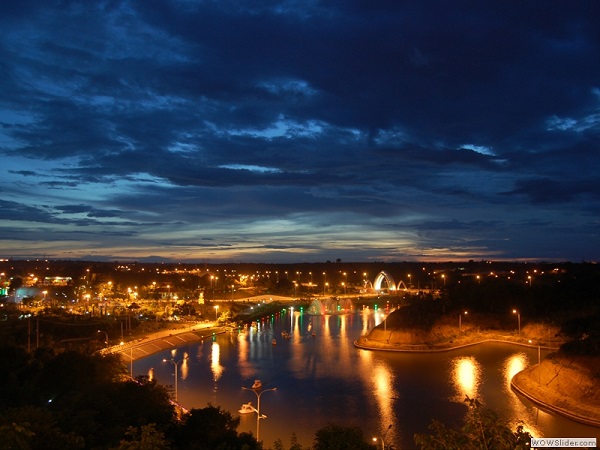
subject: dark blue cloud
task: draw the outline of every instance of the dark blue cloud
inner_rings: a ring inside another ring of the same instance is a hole
[[[88,257],[158,257],[190,260],[281,261],[433,259],[598,259],[600,240],[598,232],[600,140],[600,6],[595,2],[423,2],[315,1],[205,2],[153,0],[84,2],[70,1],[43,2],[7,1],[0,8],[3,38],[0,44],[0,150],[5,176],[0,180],[2,247],[14,256]]]

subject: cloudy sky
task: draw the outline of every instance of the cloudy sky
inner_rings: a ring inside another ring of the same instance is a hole
[[[178,261],[235,262],[400,261],[497,260],[600,261],[600,1],[396,1],[308,0],[268,1],[186,0],[60,1],[4,0],[0,10],[0,257],[42,257],[75,259],[164,258]]]

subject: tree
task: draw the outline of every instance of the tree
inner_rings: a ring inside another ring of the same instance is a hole
[[[115,450],[169,450],[171,447],[169,443],[165,438],[164,434],[156,429],[156,424],[151,423],[138,428],[134,427],[130,427],[126,433],[126,438],[121,441],[119,446]]]
[[[242,432],[238,434],[236,430],[240,422],[240,417],[233,417],[231,413],[223,410],[219,407],[209,406],[200,410],[195,408],[183,417],[175,432],[175,441],[177,448],[189,450],[212,450],[229,449],[262,450],[262,445],[249,433]]]
[[[364,440],[363,431],[358,427],[344,427],[332,424],[318,430],[315,435],[315,441],[313,446],[313,450],[373,450],[377,448]]]
[[[430,427],[434,434],[415,434],[414,439],[416,444],[423,450],[524,450],[530,448],[531,435],[523,430],[522,425],[517,426],[516,431],[512,431],[507,424],[498,417],[496,413],[489,409],[485,409],[477,399],[472,399],[467,396],[465,400],[468,409],[463,426],[459,429],[450,429],[440,422],[434,420]]]
[[[298,441],[297,435],[294,433],[292,433],[291,438],[291,444],[289,448],[289,450],[310,450],[308,449],[309,448],[305,449],[304,448]],[[286,450],[284,445],[281,439],[277,439],[274,443],[273,448],[274,446],[274,450]]]

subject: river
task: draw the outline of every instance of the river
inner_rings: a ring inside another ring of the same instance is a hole
[[[316,431],[330,423],[361,427],[366,438],[385,436],[386,444],[393,444],[397,450],[415,448],[413,434],[426,432],[433,418],[452,426],[459,426],[466,410],[464,397],[477,398],[515,426],[519,419],[534,437],[598,437],[600,429],[576,423],[538,408],[511,390],[510,379],[515,373],[538,361],[538,349],[500,343],[487,343],[441,353],[404,353],[360,350],[352,342],[382,321],[383,315],[370,310],[346,315],[311,316],[288,310],[280,314],[266,319],[244,331],[217,335],[212,338],[153,355],[135,362],[134,375],[149,375],[163,385],[174,385],[174,365],[162,359],[184,360],[178,365],[178,399],[185,408],[202,408],[211,403],[237,415],[242,404],[252,401],[256,408],[256,394],[243,389],[251,387],[255,379],[262,379],[263,389],[277,388],[261,394],[260,412],[268,417],[260,422],[260,439],[268,449],[278,437],[288,447],[293,432],[304,447],[312,445]],[[250,431],[256,436],[256,414],[243,414],[238,431]],[[282,338],[282,330],[290,333],[289,339]],[[548,352],[541,350],[541,358]]]

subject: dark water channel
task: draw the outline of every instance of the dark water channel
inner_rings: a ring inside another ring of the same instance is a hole
[[[330,423],[360,427],[368,437],[382,436],[391,424],[385,440],[397,449],[414,449],[413,433],[426,431],[433,418],[459,426],[466,410],[463,401],[466,395],[478,398],[504,418],[513,422],[523,421],[527,430],[537,437],[597,437],[600,433],[599,429],[579,424],[539,409],[510,389],[510,379],[516,373],[531,364],[537,364],[538,349],[498,343],[488,343],[443,353],[400,353],[359,350],[352,345],[355,340],[379,323],[383,316],[369,310],[348,315],[312,316],[289,311],[245,331],[219,335],[214,338],[166,351],[135,362],[134,374],[149,374],[164,385],[174,385],[174,364],[162,362],[163,358],[181,360],[186,354],[189,358],[179,366],[178,393],[180,403],[187,408],[201,408],[210,403],[236,414],[242,404],[251,401],[256,406],[256,395],[241,388],[252,386],[255,379],[262,379],[263,389],[278,388],[261,395],[260,411],[268,417],[260,422],[260,438],[268,449],[278,437],[289,447],[291,433],[295,433],[304,446],[312,445],[315,431]],[[256,437],[256,414],[241,415],[240,431],[251,431]],[[282,330],[290,333],[289,339],[282,338]]]

